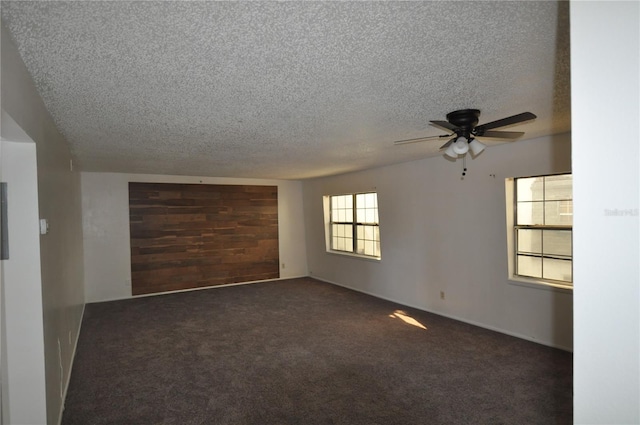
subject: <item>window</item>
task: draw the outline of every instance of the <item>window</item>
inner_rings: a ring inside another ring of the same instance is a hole
[[[332,251],[346,252],[369,257],[380,258],[380,243],[377,192],[329,196],[329,209],[330,213],[329,228],[329,240],[328,249]]]
[[[573,213],[572,190],[572,174],[561,174],[513,179],[513,218],[512,235],[513,275],[565,286],[572,286],[572,223]]]

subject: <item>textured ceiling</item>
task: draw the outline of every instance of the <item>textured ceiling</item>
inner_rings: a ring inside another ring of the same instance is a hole
[[[429,124],[429,120],[444,120],[447,112],[474,107],[482,111],[480,123],[531,110],[539,119],[508,129],[527,132],[521,140],[570,130],[570,96],[568,2],[482,2],[33,2],[1,1],[2,17],[51,115],[70,144],[74,158],[82,170],[141,173],[293,179],[323,176],[437,155],[442,140],[397,146],[392,141],[443,133]],[[500,146],[489,147],[477,160]]]

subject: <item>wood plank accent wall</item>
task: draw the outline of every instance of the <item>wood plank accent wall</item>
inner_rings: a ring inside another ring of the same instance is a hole
[[[278,217],[277,186],[138,183],[130,182],[129,187],[129,199],[131,246],[132,295],[136,295],[275,278],[279,277]]]

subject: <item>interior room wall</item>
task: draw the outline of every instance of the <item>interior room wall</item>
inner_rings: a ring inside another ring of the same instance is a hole
[[[66,140],[58,131],[35,88],[34,83],[7,32],[3,26],[1,40],[1,90],[2,108],[36,144],[37,160],[39,217],[49,220],[50,228],[49,234],[40,236],[40,256],[34,255],[32,261],[40,263],[42,282],[42,306],[46,381],[47,423],[58,423],[61,413],[84,307],[83,248],[79,173],[71,170],[70,163],[71,155]],[[33,225],[37,228],[38,223],[34,221]]]
[[[305,233],[302,204],[302,184],[297,181],[201,177],[82,172],[82,204],[84,233],[86,298],[86,302],[97,302],[131,297],[131,274],[128,183],[134,182],[228,184],[267,185],[278,186],[278,219],[280,274],[281,279],[304,276],[308,275],[305,245]]]
[[[33,262],[33,256],[39,256],[40,248],[38,229],[32,224],[38,222],[37,172],[35,143],[31,141],[5,141],[4,130],[10,118],[3,114],[3,131],[1,173],[2,181],[7,183],[8,259],[3,260],[2,291],[2,302],[3,342],[7,345],[3,348],[4,362],[2,372],[3,394],[3,423],[44,423],[46,419],[44,336],[42,313],[42,280],[39,262]]]
[[[576,147],[573,152],[574,184],[574,274],[577,284],[575,291],[574,419],[579,424],[640,424],[640,265],[639,205],[640,193],[640,147],[638,131],[640,122],[640,2],[571,2],[571,3],[572,128]],[[616,123],[624,128],[621,132],[611,131]]]
[[[505,178],[570,171],[571,139],[569,134],[489,147],[477,159],[467,160],[467,175],[462,179],[462,160],[452,162],[440,156],[343,175],[303,181],[309,274],[314,277],[401,303],[563,349],[572,350],[572,295],[570,291],[518,284],[508,281],[507,260],[505,186]],[[371,191],[378,192],[381,246],[381,261],[349,257],[325,252],[322,199],[324,195]],[[400,149],[411,148],[419,155],[419,145],[396,147]],[[445,300],[439,298],[442,290]]]

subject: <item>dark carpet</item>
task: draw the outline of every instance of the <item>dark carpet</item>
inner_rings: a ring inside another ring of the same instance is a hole
[[[62,420],[63,425],[114,424],[367,424],[572,424],[572,354],[501,334],[307,278],[303,278],[87,305]]]

